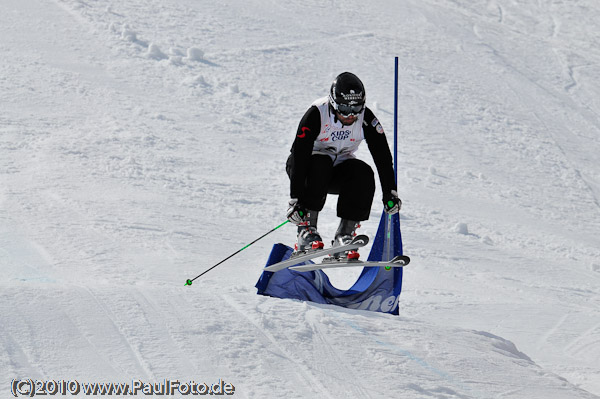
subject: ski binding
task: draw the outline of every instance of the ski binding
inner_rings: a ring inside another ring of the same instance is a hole
[[[312,259],[340,252],[351,251],[355,250],[368,244],[369,240],[368,236],[364,235],[358,235],[349,243],[345,245],[320,249],[312,249],[299,253],[295,253],[288,259],[278,263],[265,267],[263,271],[275,272],[287,268],[291,266],[298,265]]]

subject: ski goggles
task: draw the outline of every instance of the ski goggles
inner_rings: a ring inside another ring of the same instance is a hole
[[[339,104],[335,103],[334,105],[334,109],[342,115],[347,117],[348,116],[354,116],[359,114],[363,111],[364,107],[364,104],[349,105],[347,104]]]

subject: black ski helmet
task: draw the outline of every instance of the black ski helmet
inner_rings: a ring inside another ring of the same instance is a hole
[[[349,72],[344,72],[337,76],[332,83],[329,94],[329,102],[333,109],[344,116],[356,115],[364,110],[366,96],[364,86],[360,79],[355,75]]]

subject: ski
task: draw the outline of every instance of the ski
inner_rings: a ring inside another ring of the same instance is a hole
[[[370,241],[367,235],[358,235],[348,244],[340,246],[325,248],[324,249],[310,250],[305,253],[292,254],[290,258],[286,260],[269,266],[264,268],[265,271],[275,272],[304,262],[315,258],[340,252],[355,250],[366,245]]]
[[[305,272],[309,271],[325,269],[329,268],[348,267],[403,267],[409,264],[411,258],[402,255],[394,257],[391,261],[361,261],[357,260],[351,261],[342,260],[338,261],[328,261],[316,264],[301,265],[289,267],[292,270]]]

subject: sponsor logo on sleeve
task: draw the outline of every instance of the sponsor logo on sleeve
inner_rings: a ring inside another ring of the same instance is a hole
[[[298,138],[303,138],[305,137],[307,132],[310,133],[310,129],[307,127],[302,127],[302,129],[301,127],[302,133],[297,135]]]
[[[382,125],[380,123],[377,118],[375,118],[371,121],[371,125],[376,128],[375,129],[378,133],[383,134],[384,132]]]

